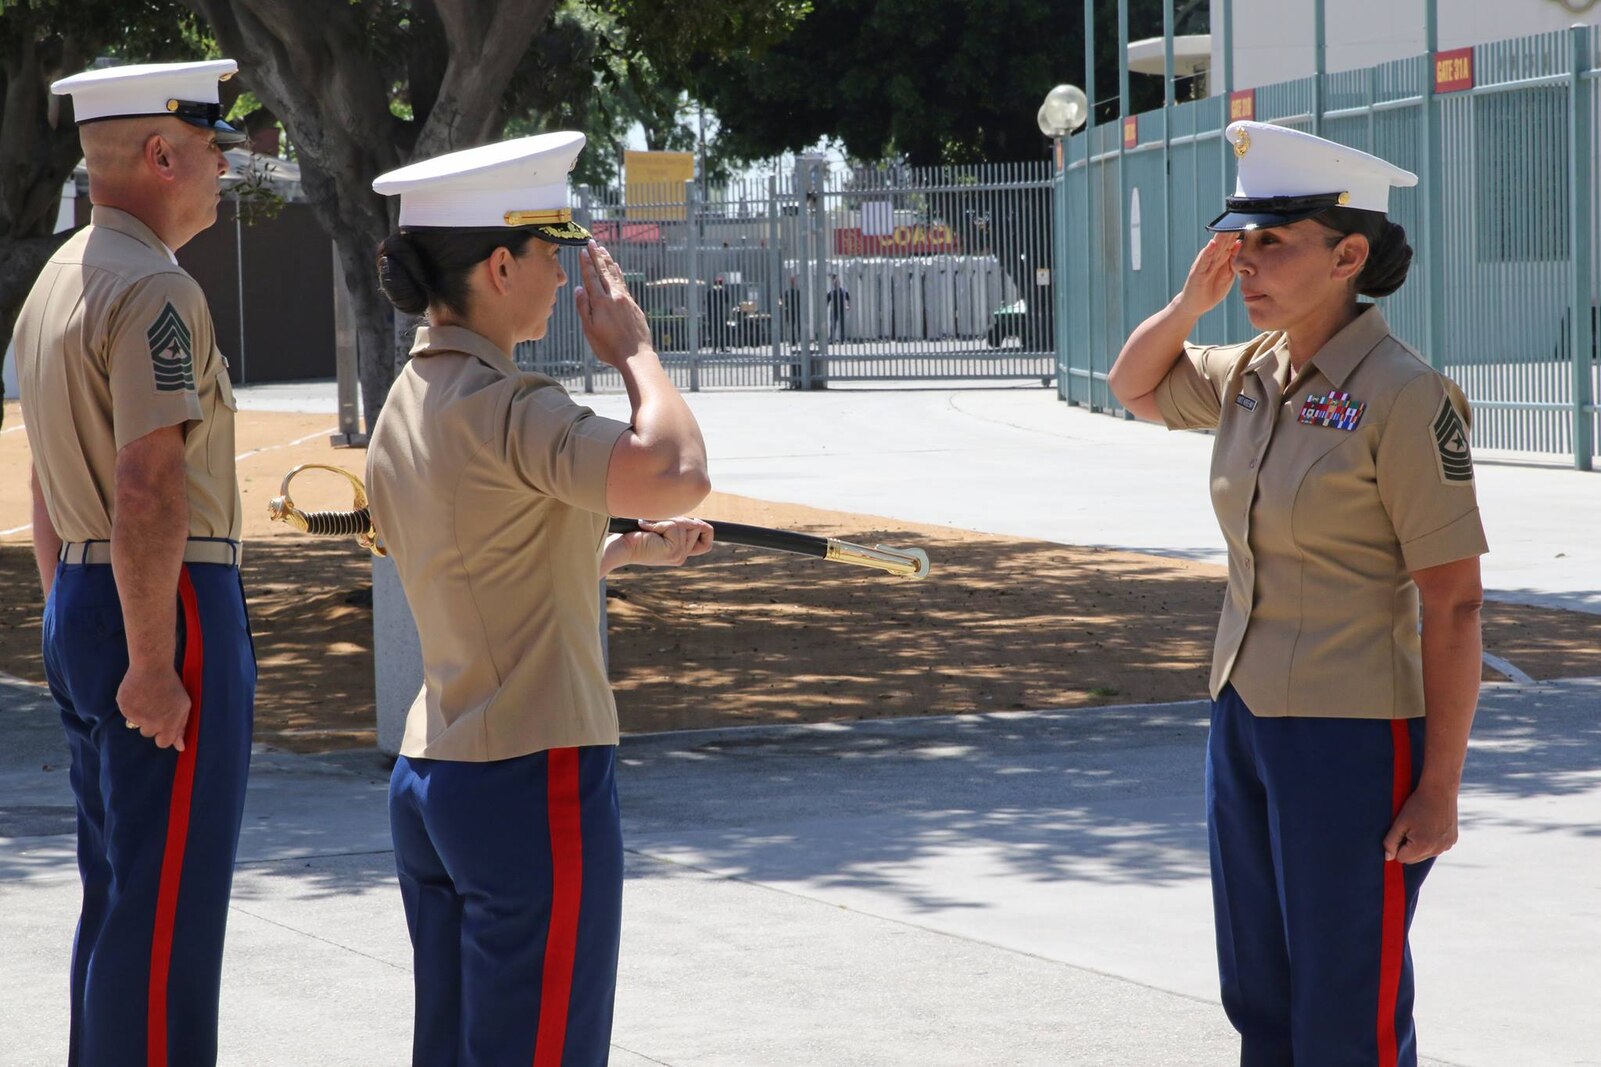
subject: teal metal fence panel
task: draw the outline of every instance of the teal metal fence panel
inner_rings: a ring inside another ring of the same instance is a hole
[[[1462,385],[1474,405],[1477,447],[1569,457],[1578,468],[1591,468],[1601,436],[1595,398],[1601,394],[1601,284],[1595,264],[1601,263],[1601,197],[1596,176],[1601,173],[1601,29],[1587,27],[1478,46],[1474,52],[1474,87],[1436,96],[1432,56],[1423,56],[1323,76],[1321,135],[1387,158],[1437,186],[1396,190],[1390,216],[1405,227],[1418,254],[1406,286],[1380,302],[1396,334],[1415,346]],[[1138,144],[1124,148],[1120,123],[1074,137],[1069,145],[1066,193],[1067,313],[1060,354],[1062,399],[1121,414],[1104,389],[1104,374],[1127,332],[1177,291],[1234,177],[1233,155],[1221,138],[1228,103],[1213,97],[1138,117]],[[1318,99],[1313,78],[1257,88],[1256,119],[1311,131]],[[1203,343],[1244,340],[1252,333],[1236,294],[1200,322],[1194,339]],[[1429,150],[1431,122],[1440,146],[1437,174]]]
[[[1596,135],[1601,119],[1601,27],[1593,27],[1581,34],[1582,54],[1577,65],[1583,71],[1579,82],[1588,102],[1589,151],[1585,163],[1588,180],[1578,187],[1589,192],[1589,212],[1586,222],[1590,237],[1588,292],[1588,304],[1590,309],[1588,345],[1591,355],[1587,374],[1582,356],[1583,337],[1580,344],[1581,354],[1574,366],[1573,378],[1579,394],[1575,401],[1579,414],[1576,420],[1584,432],[1575,450],[1575,464],[1588,469],[1592,458],[1601,454],[1601,411],[1597,408],[1601,397],[1601,268],[1601,168],[1601,136]]]

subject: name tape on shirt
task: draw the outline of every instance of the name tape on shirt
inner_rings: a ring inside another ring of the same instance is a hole
[[[1469,483],[1473,481],[1473,468],[1466,429],[1455,407],[1448,396],[1442,399],[1441,406],[1431,426],[1437,447],[1437,455],[1442,481],[1449,483]]]
[[[1249,411],[1253,410],[1257,407],[1258,401],[1252,397],[1242,394],[1236,394],[1235,403]]]
[[[147,334],[154,369],[155,387],[158,392],[195,391],[193,364],[192,336],[179,314],[169,301],[148,329]]]
[[[1331,391],[1325,396],[1309,395],[1299,414],[1299,422],[1308,425],[1319,425],[1349,431],[1356,429],[1365,411],[1366,403],[1353,400],[1347,392]]]

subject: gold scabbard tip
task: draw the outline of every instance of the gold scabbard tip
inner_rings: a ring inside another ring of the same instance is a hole
[[[925,551],[914,548],[896,548],[881,545],[876,547],[879,551],[896,553],[910,557],[916,569],[902,576],[920,581],[928,576],[930,569],[930,561]]]
[[[927,554],[917,549],[900,549],[880,545],[871,548],[849,542],[828,539],[826,556],[829,560],[882,570],[897,576],[917,579],[927,575],[929,567]]]

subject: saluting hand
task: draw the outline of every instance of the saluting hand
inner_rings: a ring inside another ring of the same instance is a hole
[[[1457,814],[1457,798],[1455,790],[1420,787],[1405,802],[1384,839],[1383,846],[1386,861],[1396,860],[1408,864],[1420,862],[1444,853],[1456,843],[1458,835]]]
[[[683,564],[689,557],[703,554],[713,547],[714,528],[709,524],[696,518],[679,517],[660,521],[641,520],[641,531],[621,535],[628,544],[632,564],[648,566],[677,566]]]
[[[154,739],[158,747],[174,747],[180,752],[184,750],[183,736],[191,708],[191,701],[177,673],[171,666],[165,665],[150,669],[129,668],[117,691],[117,703],[129,728],[137,728],[142,736]]]
[[[1234,282],[1233,260],[1239,245],[1238,233],[1217,233],[1202,247],[1193,263],[1183,287],[1175,301],[1182,309],[1198,318],[1215,307],[1226,297]]]
[[[632,297],[623,279],[621,270],[603,247],[592,241],[579,253],[581,284],[574,293],[582,330],[597,358],[608,365],[617,366],[643,349],[652,349],[650,330],[644,314]]]

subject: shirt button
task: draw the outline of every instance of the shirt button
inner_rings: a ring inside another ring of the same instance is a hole
[[[1248,465],[1249,469],[1253,470],[1257,468],[1258,464],[1258,460],[1253,458]]]

